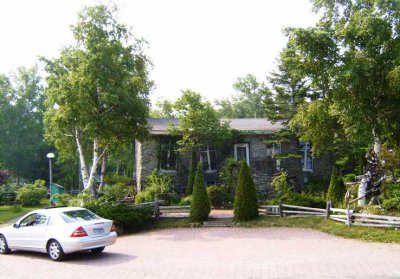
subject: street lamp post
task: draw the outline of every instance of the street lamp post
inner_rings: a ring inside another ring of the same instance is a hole
[[[53,183],[52,170],[52,160],[55,156],[54,153],[49,153],[48,152],[47,157],[49,160],[49,186],[50,202],[51,200],[52,195],[51,188],[51,184]]]

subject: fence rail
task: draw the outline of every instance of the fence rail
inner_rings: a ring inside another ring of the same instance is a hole
[[[313,216],[324,216],[328,219],[347,224],[349,226],[378,227],[400,228],[400,217],[380,215],[364,214],[355,213],[348,207],[347,209],[335,208],[331,207],[331,203],[328,201],[326,209],[297,206],[285,204],[262,206],[260,208],[260,212],[269,215],[278,215],[283,217],[290,215]]]
[[[263,205],[259,207],[259,213],[267,215],[272,215],[284,217],[289,215],[306,216],[324,216],[328,219],[346,224],[350,226],[377,227],[392,228],[400,228],[400,217],[379,215],[354,213],[354,211],[349,209],[333,208],[328,201],[326,209],[298,206],[285,204],[273,205]],[[152,202],[137,204],[127,203],[128,206],[135,208],[149,207],[154,208],[155,214],[155,218],[157,221],[162,214],[179,214],[184,213],[186,214],[190,212],[190,206],[164,206],[162,200],[156,200]]]

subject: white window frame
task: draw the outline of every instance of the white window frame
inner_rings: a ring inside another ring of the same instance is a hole
[[[237,148],[244,148],[242,147],[246,148],[246,161],[249,167],[250,165],[250,156],[249,147],[249,143],[237,143],[239,144],[234,144],[234,156],[237,161],[238,159],[238,155]]]
[[[280,143],[274,143],[272,146],[272,156],[276,154],[281,154],[282,152],[282,144]],[[276,162],[276,169],[277,171],[281,171],[281,159],[277,159],[275,160]]]
[[[307,142],[300,143],[304,145],[304,148],[299,149],[302,153],[302,170],[305,172],[313,172],[314,170],[314,160],[311,154],[311,144]],[[311,168],[308,168],[307,165],[307,158],[310,158],[311,162]],[[307,154],[310,153],[310,155]]]
[[[210,151],[212,151],[216,154],[214,155],[217,156],[216,150],[212,148],[206,148],[208,149],[201,150],[200,153],[200,158],[202,158],[202,154],[206,153],[207,157],[207,159],[208,169],[204,170],[208,173],[212,172],[216,172],[217,170],[217,165],[215,169],[210,168],[212,167],[211,160]]]

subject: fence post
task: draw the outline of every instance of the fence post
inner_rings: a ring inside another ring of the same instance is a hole
[[[283,217],[283,214],[282,203],[280,200],[278,205],[280,217]]]
[[[326,212],[326,219],[329,219],[330,215],[331,203],[331,201],[327,201]]]
[[[350,226],[351,225],[351,221],[349,220],[351,220],[350,215],[350,205],[351,204],[347,203],[347,213],[346,211],[347,218],[347,222],[346,220],[347,226]]]
[[[155,199],[154,204],[155,202],[154,206],[155,210],[155,221],[158,221],[159,219],[160,214],[159,205],[158,197],[156,195]]]

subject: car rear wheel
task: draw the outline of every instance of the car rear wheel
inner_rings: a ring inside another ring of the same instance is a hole
[[[91,249],[91,252],[94,254],[99,254],[106,248],[104,247],[101,247],[97,248]]]
[[[8,245],[6,240],[4,236],[2,235],[0,235],[0,254],[6,254],[10,253],[10,248],[9,250]]]
[[[50,258],[51,259],[55,261],[60,261],[64,259],[65,255],[64,251],[63,251],[62,247],[59,242],[55,240],[51,240],[48,245],[47,251]]]

